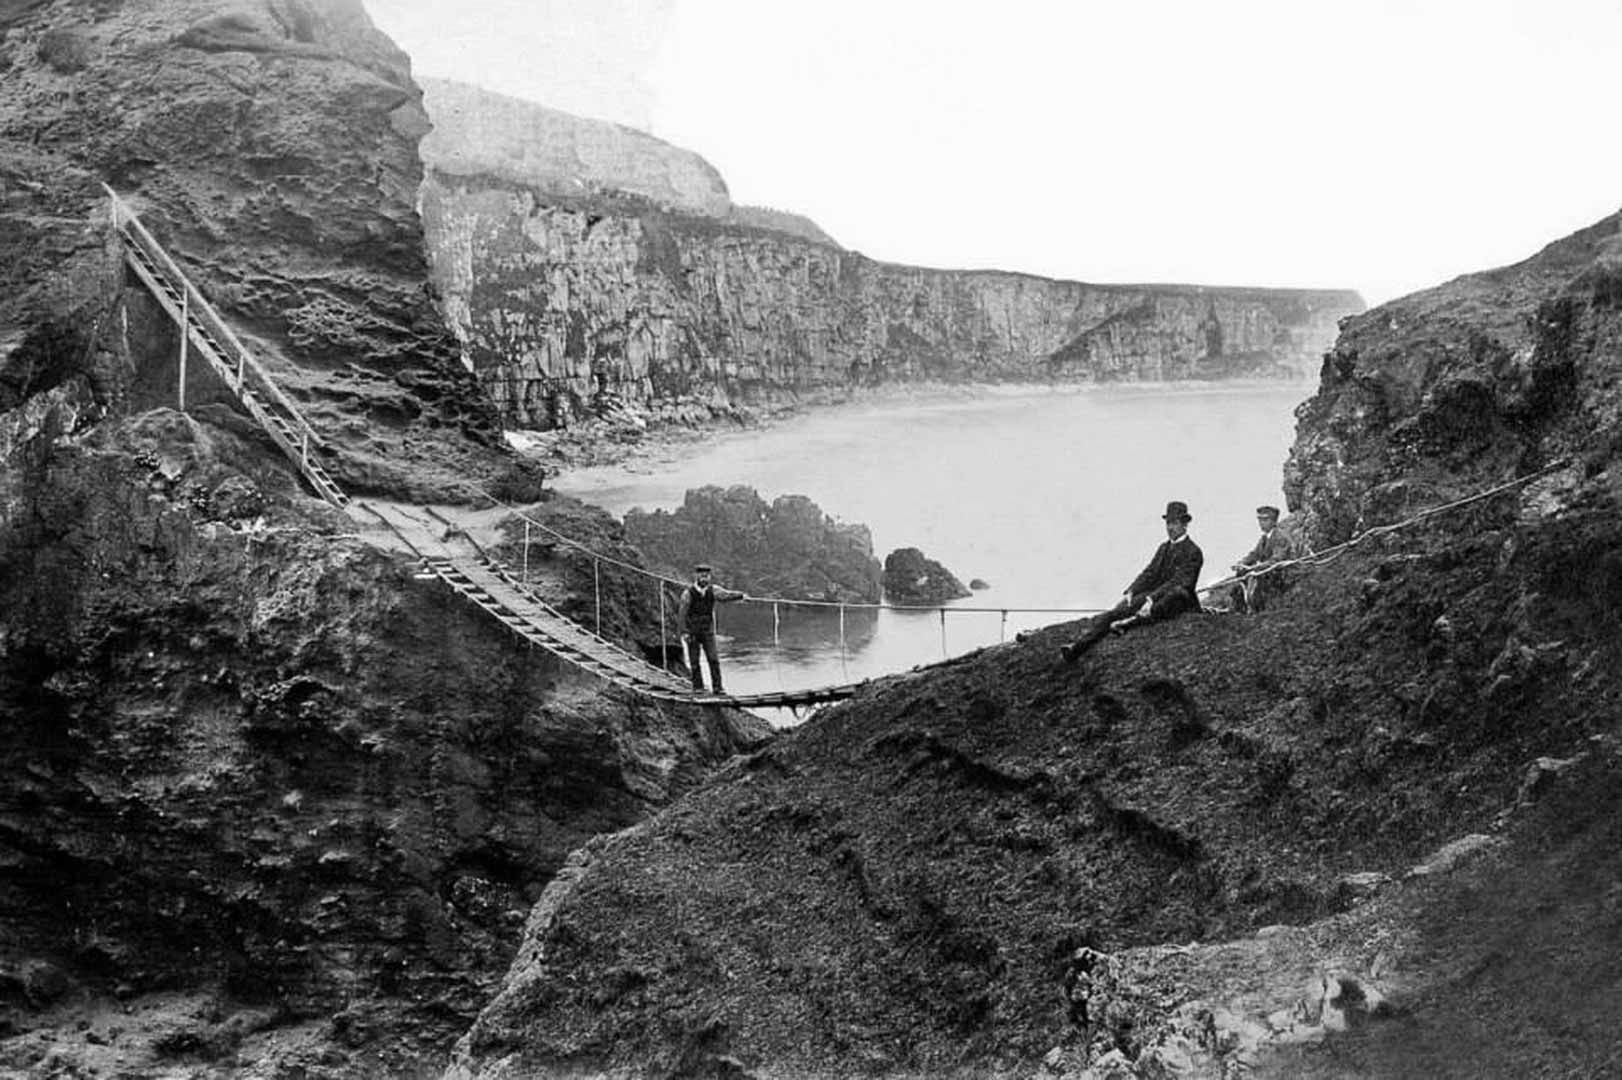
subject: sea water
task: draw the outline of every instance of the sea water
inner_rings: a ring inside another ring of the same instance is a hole
[[[1203,584],[1217,580],[1256,542],[1255,506],[1284,505],[1280,472],[1294,434],[1293,410],[1313,389],[1306,381],[1206,384],[1141,384],[1094,387],[982,387],[929,391],[813,410],[765,428],[742,431],[682,449],[659,463],[579,470],[559,479],[558,489],[620,514],[632,507],[674,509],[690,487],[744,484],[769,501],[782,494],[805,494],[836,518],[869,526],[878,559],[898,547],[918,547],[966,581],[983,578],[990,586],[938,613],[737,604],[719,607],[719,636],[726,687],[735,694],[840,684],[900,671],[1014,637],[1020,630],[1083,618],[1081,611],[1111,606],[1165,537],[1161,518],[1168,500],[1188,502],[1194,518],[1189,532],[1206,554]],[[717,566],[716,581],[728,585],[726,566]]]

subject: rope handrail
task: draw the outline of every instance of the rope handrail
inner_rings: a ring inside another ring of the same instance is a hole
[[[1351,548],[1371,538],[1404,529],[1436,515],[1485,499],[1549,474],[1567,465],[1567,459],[1559,458],[1544,467],[1493,487],[1422,511],[1398,522],[1368,528],[1348,540],[1321,551],[1293,559],[1278,561],[1242,575],[1231,575],[1196,590],[1196,595],[1207,596],[1218,589],[1244,580],[1300,565],[1324,565]],[[747,595],[743,602],[849,610],[882,610],[977,614],[1074,614],[1097,615],[1105,608],[928,605],[908,605],[866,602],[847,602]],[[596,560],[676,588],[684,587],[688,583],[600,553],[503,501],[478,484],[467,482],[460,485],[561,542],[586,553]]]
[[[115,226],[121,229],[128,227],[128,234],[149,258],[159,263],[172,282],[180,287],[192,301],[191,314],[207,325],[206,329],[222,340],[237,354],[235,358],[244,370],[252,372],[260,389],[272,397],[315,446],[326,448],[326,441],[269,374],[202,293],[110,185],[102,183],[111,201]]]
[[[1543,467],[1480,492],[1428,508],[1398,522],[1366,528],[1347,540],[1318,552],[1265,565],[1253,571],[1227,577],[1198,590],[1202,595],[1249,578],[1260,577],[1273,572],[1297,566],[1316,566],[1328,564],[1352,548],[1371,538],[1387,535],[1448,511],[1481,501],[1555,472],[1569,464],[1569,459],[1561,456]]]
[[[848,602],[751,595],[745,597],[745,602],[765,604],[818,607],[833,609],[971,613],[1047,613],[1096,614],[1104,610],[1100,608],[933,605],[911,605],[858,601]],[[475,492],[494,505],[509,512],[522,521],[549,534],[564,544],[582,551],[599,561],[677,588],[685,587],[689,582],[652,571],[598,552],[504,502],[478,484],[463,482],[460,486]]]

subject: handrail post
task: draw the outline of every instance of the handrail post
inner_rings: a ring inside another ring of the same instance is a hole
[[[180,326],[179,368],[177,394],[178,408],[181,413],[185,412],[185,398],[189,336],[189,293],[183,293]]]
[[[308,468],[308,455],[309,433],[307,427],[303,432],[301,443],[301,468]]]
[[[596,632],[600,637],[602,632],[602,604],[600,580],[600,559],[593,559],[594,572],[594,584],[596,619]]]
[[[669,670],[669,662],[666,623],[666,607],[665,584],[661,579],[656,584],[659,596],[660,614],[660,656],[661,660],[660,667],[664,670]]]
[[[528,581],[528,569],[531,539],[531,524],[526,517],[524,524],[524,537],[522,555],[522,580],[527,589]]]

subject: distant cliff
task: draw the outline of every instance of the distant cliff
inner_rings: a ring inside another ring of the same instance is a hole
[[[894,380],[1150,380],[1303,375],[1315,371],[1343,316],[1363,310],[1355,292],[1164,285],[1095,285],[1006,272],[937,270],[878,262],[839,247],[805,218],[731,205],[723,181],[695,155],[636,132],[445,83],[428,83],[425,104],[437,129],[421,145],[427,171],[420,200],[435,280],[473,369],[511,426],[563,427],[588,411],[627,403],[669,420]]]

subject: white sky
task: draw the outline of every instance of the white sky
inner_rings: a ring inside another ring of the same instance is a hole
[[[990,267],[1084,280],[1358,288],[1370,303],[1513,260],[1622,207],[1622,0],[1109,0],[801,0],[364,0],[377,23],[413,56],[416,73],[457,78],[564,110],[631,124],[703,155],[723,173],[735,201],[806,213],[844,245],[880,259],[940,267]]]

